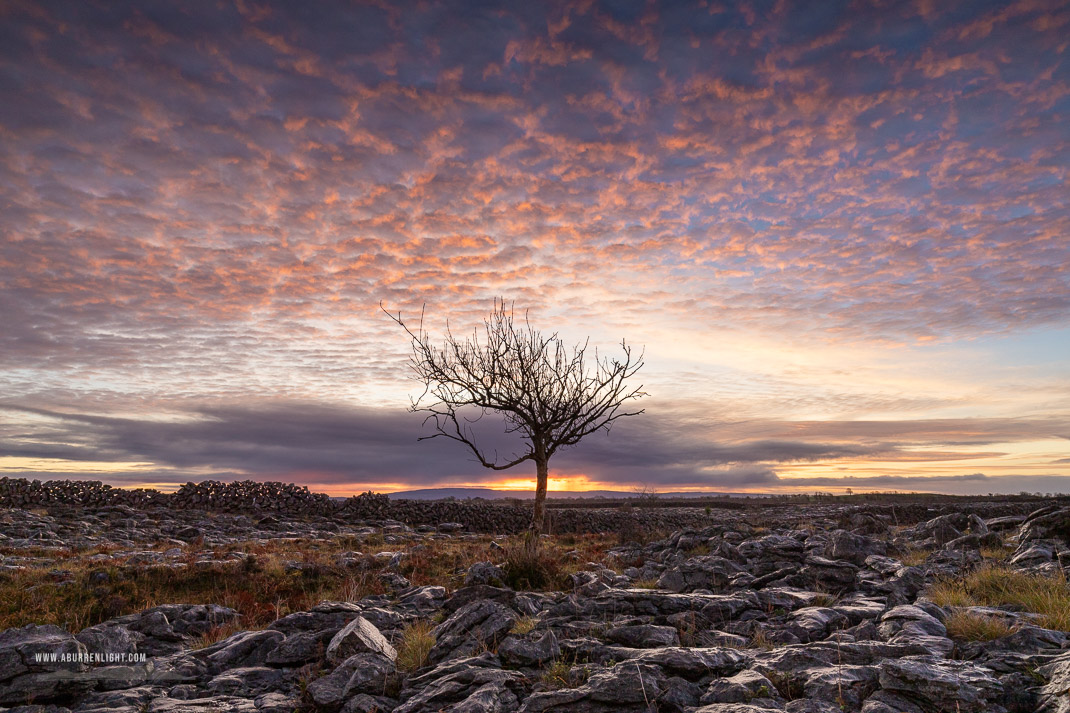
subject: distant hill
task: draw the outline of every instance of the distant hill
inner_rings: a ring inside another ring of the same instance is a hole
[[[431,488],[394,492],[388,494],[391,499],[432,500],[449,498],[462,499],[480,498],[485,499],[534,499],[534,490],[498,490],[490,488],[460,488]],[[595,490],[591,491],[549,491],[547,497],[551,499],[622,499],[642,497],[633,491]],[[716,492],[667,492],[657,494],[657,498],[741,497],[739,494]]]

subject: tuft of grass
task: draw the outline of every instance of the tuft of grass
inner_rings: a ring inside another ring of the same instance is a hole
[[[190,647],[196,650],[203,649],[226,639],[240,632],[248,630],[245,626],[236,621],[219,625],[212,628],[197,638]]]
[[[518,591],[540,591],[560,586],[565,573],[562,569],[560,559],[555,552],[540,544],[534,546],[528,541],[523,541],[507,545],[505,549],[505,561],[503,569],[507,585]]]
[[[798,700],[804,697],[805,693],[803,680],[789,673],[784,673],[776,671],[769,671],[767,677],[777,690],[781,697],[788,701]]]
[[[581,686],[589,679],[590,671],[584,666],[576,666],[574,662],[570,662],[561,657],[553,661],[544,671],[540,679],[545,686],[552,690],[557,690]]]
[[[829,593],[821,592],[811,599],[810,606],[817,607],[831,607],[838,603],[839,597],[836,595]]]
[[[985,560],[989,560],[997,562],[1004,562],[1009,558],[1010,553],[1006,547],[999,546],[997,547],[985,547],[981,548],[980,553]]]
[[[769,640],[764,630],[760,629],[756,629],[752,635],[747,648],[766,650],[771,650],[774,648],[774,644]]]
[[[635,580],[632,584],[633,588],[646,589],[657,589],[657,579],[643,579]]]
[[[906,550],[898,554],[898,558],[903,565],[908,566],[917,566],[924,563],[928,557],[934,550],[930,548],[919,548]]]
[[[959,641],[990,641],[1009,635],[1015,631],[1015,627],[1003,617],[980,614],[961,609],[954,611],[945,622],[949,638]]]
[[[400,643],[397,650],[397,657],[396,661],[398,669],[408,672],[418,670],[427,664],[428,656],[435,643],[435,639],[432,633],[434,627],[432,623],[426,620],[418,620],[405,626],[402,631]]]
[[[525,635],[534,630],[536,623],[536,619],[531,616],[523,616],[518,618],[511,629],[511,634],[521,635]]]
[[[974,606],[1007,607],[1040,615],[1038,622],[1041,626],[1061,631],[1070,631],[1070,586],[1064,574],[1042,575],[1026,573],[995,564],[987,564],[960,578],[940,580],[929,588],[928,595],[937,605],[963,607]]]

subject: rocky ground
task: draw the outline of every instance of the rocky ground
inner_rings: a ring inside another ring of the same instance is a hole
[[[0,510],[0,580],[25,585],[25,607],[98,578],[132,578],[145,569],[204,570],[233,583],[264,574],[249,563],[258,545],[286,553],[284,571],[300,570],[312,556],[311,543],[338,565],[374,575],[378,587],[370,594],[355,591],[348,601],[325,601],[257,623],[225,603],[161,603],[85,626],[34,623],[0,631],[0,707],[26,712],[367,711],[480,713],[486,711],[838,712],[893,713],[1070,711],[1070,595],[1063,572],[1070,563],[1070,508],[985,503],[908,517],[894,508],[826,505],[765,511],[760,520],[747,513],[711,511],[706,525],[645,542],[613,543],[589,563],[582,547],[565,553],[550,537],[542,547],[556,559],[574,559],[549,591],[514,591],[516,559],[507,540],[461,532],[458,524],[412,528],[397,522],[350,522],[329,517],[233,514],[110,506],[98,509]],[[437,584],[419,583],[443,548],[468,548],[486,557]],[[85,657],[98,654],[144,656],[100,661]],[[65,622],[64,611],[52,611],[50,621]]]

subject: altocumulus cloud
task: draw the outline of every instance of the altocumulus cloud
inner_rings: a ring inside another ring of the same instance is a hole
[[[469,2],[398,3],[9,0],[0,4],[0,390],[7,404],[26,407],[1,424],[5,456],[86,464],[142,460],[159,467],[158,479],[204,474],[417,484],[490,478],[449,443],[412,444],[420,423],[402,411],[323,405],[381,403],[402,392],[397,372],[405,350],[377,303],[468,323],[501,294],[570,331],[685,342],[690,335],[737,330],[801,344],[915,344],[1066,327],[1070,313],[1066,32],[1070,7],[1061,0],[916,2],[857,5],[829,2],[516,3],[491,7]],[[990,455],[966,447],[1055,437],[1050,419],[826,422],[697,420],[652,407],[648,417],[558,456],[553,466],[603,482],[774,486],[787,465],[858,460],[960,459]]]

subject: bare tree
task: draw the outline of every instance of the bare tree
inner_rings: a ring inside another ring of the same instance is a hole
[[[625,383],[643,366],[643,355],[633,356],[631,348],[622,340],[623,359],[600,358],[596,350],[593,361],[587,361],[588,342],[567,348],[556,332],[546,337],[532,327],[525,316],[522,325],[514,321],[514,310],[502,300],[496,300],[493,312],[471,336],[462,340],[454,336],[448,327],[441,347],[435,346],[423,326],[423,316],[414,332],[400,315],[387,314],[411,337],[410,364],[425,391],[412,402],[411,411],[426,413],[436,432],[419,440],[443,437],[464,444],[484,467],[502,471],[530,460],[535,463],[537,479],[532,528],[536,534],[544,529],[544,511],[550,458],[558,451],[578,443],[584,437],[599,430],[607,431],[617,419],[642,413],[643,409],[628,412],[623,404],[646,395],[641,386],[632,388]],[[489,412],[503,416],[505,433],[520,435],[526,449],[503,458],[479,445],[472,425]]]

